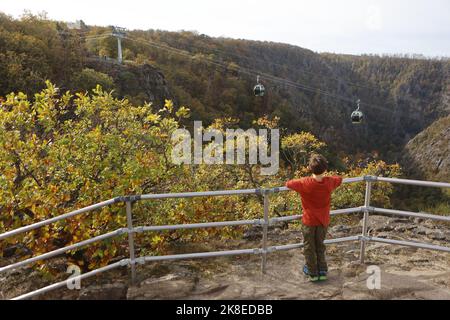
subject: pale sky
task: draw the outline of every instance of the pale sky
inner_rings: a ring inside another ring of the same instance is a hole
[[[129,0],[125,1],[105,0],[52,1],[47,0],[0,0],[0,11],[18,18],[26,8],[34,13],[46,11],[51,19],[67,21],[81,20],[90,25],[115,25],[131,29],[193,30],[212,36],[218,36],[289,43],[320,52],[330,52],[356,54],[367,53],[415,53],[430,56],[450,56],[450,0],[444,0],[286,0],[229,0],[225,1],[207,0],[149,0],[145,1]]]

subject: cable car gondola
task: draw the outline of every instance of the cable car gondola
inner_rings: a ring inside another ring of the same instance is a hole
[[[258,74],[257,79],[257,83],[254,88],[253,91],[254,91],[254,95],[257,96],[261,97],[265,95],[265,88],[260,82],[260,77]]]
[[[360,109],[360,101],[358,98],[357,104],[357,108],[356,110],[352,112],[351,117],[352,123],[355,124],[361,124],[363,119],[364,115]]]

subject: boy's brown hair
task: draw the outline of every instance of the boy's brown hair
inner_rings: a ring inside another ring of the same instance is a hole
[[[313,174],[318,175],[323,174],[328,168],[328,164],[327,159],[323,156],[319,154],[312,154],[310,158],[308,168]]]

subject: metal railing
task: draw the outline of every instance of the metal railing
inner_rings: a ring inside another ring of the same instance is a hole
[[[0,234],[0,240],[75,216],[118,203],[125,203],[125,207],[127,219],[127,228],[123,228],[64,247],[53,251],[18,262],[0,268],[0,273],[42,260],[63,254],[65,252],[86,246],[90,244],[124,234],[128,234],[128,242],[129,258],[114,263],[78,276],[69,280],[81,280],[120,267],[129,266],[131,270],[131,280],[134,284],[136,277],[136,265],[154,261],[204,258],[252,254],[261,255],[261,271],[266,274],[267,260],[267,254],[279,251],[297,249],[303,247],[303,243],[272,246],[268,247],[268,227],[274,223],[294,221],[300,219],[302,215],[269,218],[269,200],[270,194],[289,191],[285,186],[276,188],[236,190],[142,195],[118,197],[49,219]],[[251,194],[263,196],[264,212],[262,219],[172,225],[148,226],[133,226],[132,213],[132,203],[137,201],[174,198],[212,197],[238,195],[251,195]],[[222,251],[182,254],[159,256],[144,256],[135,258],[134,234],[138,233],[171,230],[237,226],[241,225],[257,225],[262,226],[262,243],[261,248]],[[337,215],[355,213],[363,213],[363,220],[362,233],[358,235],[334,239],[326,240],[324,244],[332,244],[353,241],[360,241],[360,262],[364,264],[366,243],[370,241],[389,244],[450,252],[450,247],[411,241],[403,241],[369,236],[367,232],[370,213],[378,213],[450,222],[450,216],[444,216],[371,207],[370,202],[372,186],[374,182],[382,182],[444,188],[450,188],[450,183],[434,182],[390,178],[370,176],[343,179],[343,183],[366,182],[364,206],[330,211],[332,216]],[[13,300],[26,299],[66,286],[68,280],[64,280],[34,291],[18,296]]]

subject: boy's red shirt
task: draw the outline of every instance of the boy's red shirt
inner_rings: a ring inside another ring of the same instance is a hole
[[[342,177],[336,176],[324,177],[320,183],[312,177],[307,177],[299,179],[291,180],[286,183],[286,187],[299,193],[301,197],[302,201],[303,214],[302,223],[308,226],[319,226],[321,225],[327,227],[330,222],[330,216],[331,194],[334,190],[342,184]]]

